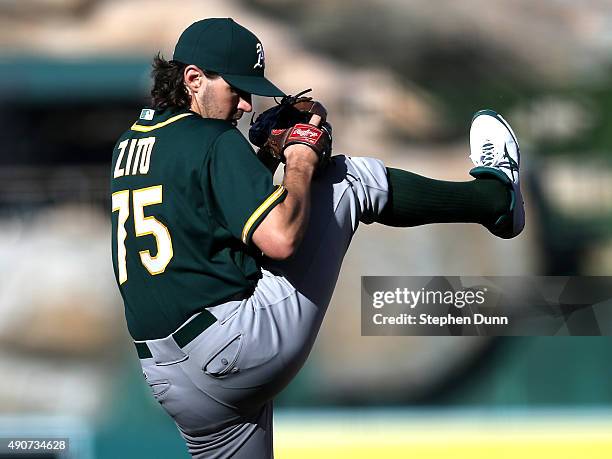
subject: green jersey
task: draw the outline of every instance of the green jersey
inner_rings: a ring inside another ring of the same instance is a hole
[[[120,137],[113,151],[111,174],[112,212],[112,257],[115,274],[124,302],[128,329],[135,340],[155,339],[167,336],[198,311],[233,298],[252,289],[261,275],[258,260],[260,253],[251,241],[252,234],[271,209],[286,197],[285,187],[273,185],[271,174],[257,158],[243,135],[227,121],[203,118],[188,110],[156,111],[145,109],[136,123]]]

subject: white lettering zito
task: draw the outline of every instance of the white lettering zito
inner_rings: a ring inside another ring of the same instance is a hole
[[[119,153],[115,167],[113,177],[118,178],[124,176],[140,174],[147,174],[149,171],[151,156],[156,137],[148,137],[139,139],[126,139],[118,145]],[[128,150],[127,158],[123,162],[126,150]]]

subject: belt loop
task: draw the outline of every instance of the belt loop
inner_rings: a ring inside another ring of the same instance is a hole
[[[161,366],[174,364],[185,360],[189,357],[178,345],[172,336],[169,336],[165,338],[154,340],[148,340],[146,343],[151,352],[153,358],[156,364]]]

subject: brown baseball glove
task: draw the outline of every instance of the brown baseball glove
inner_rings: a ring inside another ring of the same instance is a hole
[[[302,97],[310,89],[293,96],[285,96],[278,105],[263,112],[252,122],[249,132],[249,138],[252,143],[260,148],[257,155],[271,170],[275,170],[279,162],[285,162],[283,151],[289,146],[295,144],[304,144],[313,149],[319,158],[318,168],[324,167],[331,155],[332,147],[332,129],[330,124],[326,122],[327,112],[320,102],[312,100],[312,97]],[[321,119],[320,128],[308,123],[313,115],[319,115]]]

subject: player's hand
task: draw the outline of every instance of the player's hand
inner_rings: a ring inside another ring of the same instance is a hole
[[[319,163],[319,157],[313,149],[303,144],[295,144],[288,147],[283,151],[288,164],[290,161],[290,157],[293,157],[292,162],[298,157],[307,164],[311,165],[314,167]],[[319,128],[322,121],[322,117],[316,114],[313,114],[308,123]]]
[[[310,119],[309,124],[319,127],[320,126],[322,121],[322,117],[320,115],[314,114]]]

